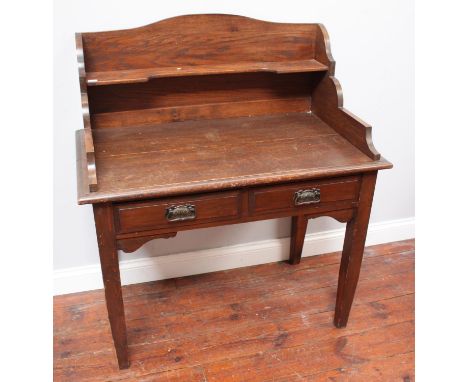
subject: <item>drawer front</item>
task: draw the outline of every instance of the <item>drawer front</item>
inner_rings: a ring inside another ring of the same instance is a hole
[[[189,225],[204,222],[235,218],[240,215],[240,194],[237,192],[226,192],[210,195],[164,199],[146,202],[118,204],[115,208],[116,229],[118,233],[127,233],[148,230]]]
[[[351,177],[339,178],[320,181],[303,182],[279,186],[274,186],[251,191],[249,201],[251,213],[260,213],[275,210],[285,210],[298,211],[316,208],[337,202],[350,201],[357,201],[359,192],[360,177],[356,176]]]

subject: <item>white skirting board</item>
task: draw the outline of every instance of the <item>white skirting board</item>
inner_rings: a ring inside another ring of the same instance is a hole
[[[210,272],[285,260],[289,257],[289,238],[282,238],[248,243],[232,246],[174,254],[165,256],[120,261],[120,267],[122,284],[125,285]],[[54,294],[57,295],[84,291],[103,288],[100,265],[94,265],[54,270]],[[366,246],[408,239],[415,237],[415,225],[414,218],[403,219],[374,223],[369,225]],[[342,250],[344,235],[344,228],[341,229],[314,233],[306,235],[302,256],[304,257]]]

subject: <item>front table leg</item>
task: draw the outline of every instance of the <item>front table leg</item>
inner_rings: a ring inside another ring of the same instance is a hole
[[[112,204],[94,204],[93,207],[96,229],[102,274],[104,285],[108,315],[119,367],[120,369],[129,368],[126,328],[119,267],[114,228]]]
[[[338,286],[335,311],[334,322],[335,326],[339,328],[347,325],[348,319],[352,304],[359,276],[364,249],[370,215],[377,173],[375,172],[363,175],[359,198],[359,206],[355,215],[352,220],[347,223],[344,243],[339,274]]]

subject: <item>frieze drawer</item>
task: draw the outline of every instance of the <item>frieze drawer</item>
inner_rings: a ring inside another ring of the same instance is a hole
[[[191,197],[160,199],[136,203],[125,203],[116,205],[115,210],[116,228],[118,233],[126,233],[187,225],[204,222],[235,218],[239,216],[240,212],[240,196],[238,192],[224,192],[211,195],[195,196]]]

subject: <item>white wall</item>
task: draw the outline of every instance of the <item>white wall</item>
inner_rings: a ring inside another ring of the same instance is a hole
[[[123,1],[57,0],[55,4],[54,23],[54,269],[58,272],[84,266],[95,266],[99,262],[91,207],[76,205],[75,154],[74,131],[82,128],[82,123],[75,51],[74,33],[137,27],[172,16],[194,13],[232,13],[270,21],[285,22],[322,22],[330,34],[333,55],[337,63],[336,74],[344,90],[344,106],[373,126],[373,138],[376,148],[394,164],[394,169],[380,172],[370,223],[389,222],[414,216],[414,87],[413,2],[408,0],[325,1],[319,0],[278,2],[266,1],[190,1],[186,0],[158,1]],[[285,237],[289,236],[289,219],[276,220],[183,232],[174,239],[152,241],[133,254],[125,255],[125,259],[135,259]],[[339,223],[325,218],[310,221],[308,232],[319,232],[342,227]]]

